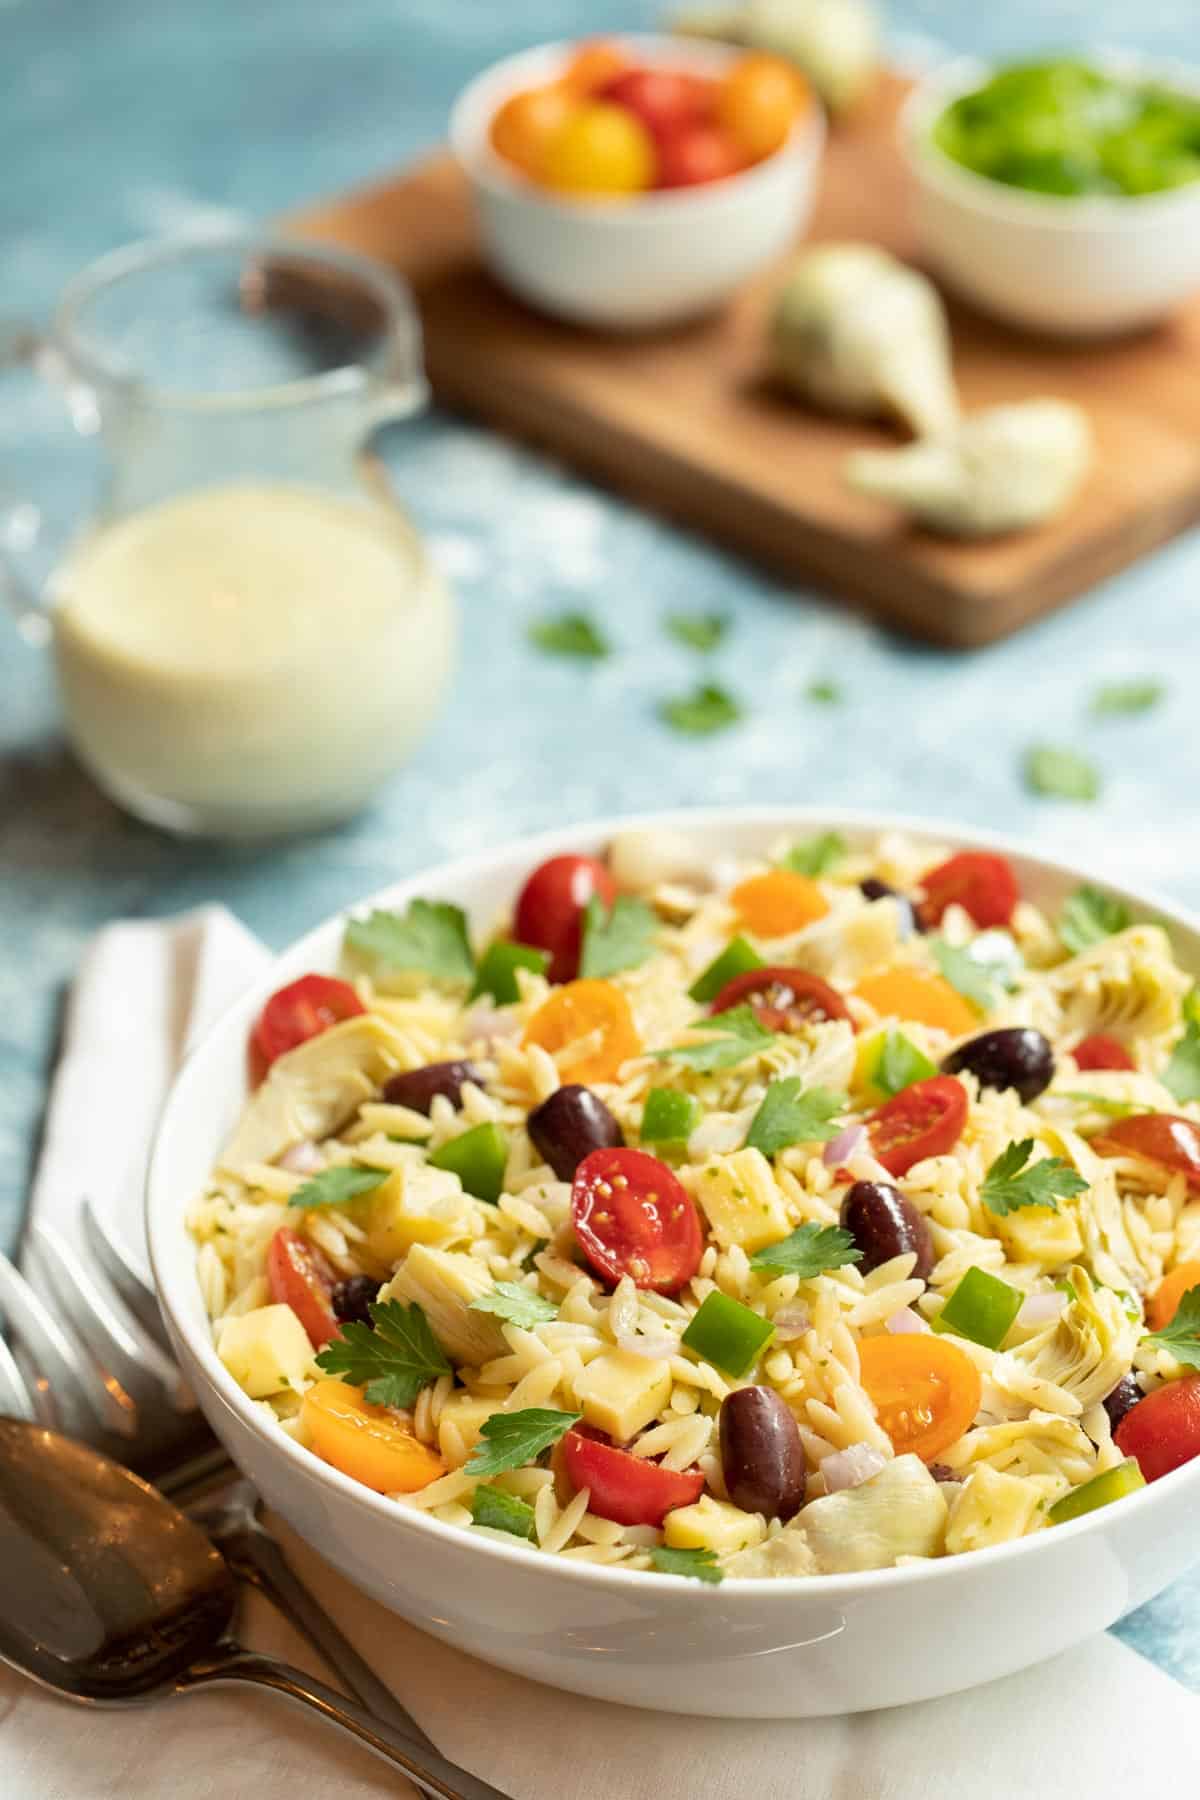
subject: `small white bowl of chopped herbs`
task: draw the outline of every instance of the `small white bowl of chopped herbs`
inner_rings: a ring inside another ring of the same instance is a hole
[[[1200,73],[1183,66],[1099,53],[990,66],[970,59],[936,71],[917,86],[902,114],[902,139],[915,183],[917,216],[922,247],[948,284],[985,311],[1031,330],[1074,337],[1097,337],[1153,325],[1200,287]]]

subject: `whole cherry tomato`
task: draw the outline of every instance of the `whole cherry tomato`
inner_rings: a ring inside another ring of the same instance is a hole
[[[268,1249],[266,1273],[271,1298],[275,1303],[289,1306],[299,1319],[315,1349],[319,1349],[339,1333],[339,1325],[332,1303],[333,1275],[323,1256],[290,1227],[282,1226],[276,1230]]]
[[[714,101],[714,85],[686,72],[660,68],[644,67],[627,69],[605,84],[599,95],[604,100],[623,107],[635,115],[655,137],[659,138],[701,118]]]
[[[576,1427],[567,1432],[563,1441],[565,1467],[575,1490],[590,1489],[589,1510],[596,1515],[626,1525],[660,1526],[667,1512],[698,1500],[705,1487],[705,1476],[699,1471],[676,1472],[616,1447],[589,1429]]]
[[[251,1052],[256,1071],[260,1076],[280,1056],[344,1020],[362,1014],[365,1009],[353,987],[345,981],[311,973],[279,989],[266,1002],[252,1031]]]
[[[736,142],[721,127],[700,122],[685,125],[661,135],[658,140],[660,187],[669,188],[704,184],[724,179],[739,172],[745,163]]]
[[[573,979],[578,970],[584,912],[590,899],[597,897],[608,910],[616,897],[616,888],[608,869],[595,858],[566,854],[549,859],[532,872],[521,891],[514,912],[514,936],[520,943],[550,952],[549,979],[557,984]]]
[[[628,67],[627,57],[619,45],[603,38],[583,41],[574,51],[561,78],[563,86],[579,96],[593,96]]]
[[[1009,925],[1020,896],[1014,871],[1005,857],[990,852],[964,852],[955,855],[926,874],[920,882],[925,896],[920,908],[921,923],[927,928],[938,925],[950,904],[958,903],[981,929]]]
[[[739,58],[718,88],[715,109],[716,120],[730,132],[748,160],[759,160],[780,148],[809,103],[807,86],[793,65],[779,57],[758,51]]]
[[[912,1084],[871,1114],[866,1122],[872,1155],[895,1177],[901,1177],[919,1161],[948,1152],[958,1140],[966,1122],[968,1107],[966,1089],[952,1076],[938,1075]]]
[[[1091,1141],[1093,1148],[1103,1155],[1130,1156],[1140,1157],[1157,1164],[1169,1172],[1185,1174],[1189,1187],[1200,1188],[1200,1127],[1188,1118],[1178,1115],[1152,1113],[1134,1115],[1109,1122]]]
[[[499,108],[492,121],[490,135],[493,149],[531,179],[541,181],[547,144],[578,107],[578,97],[564,85],[557,83],[525,90],[513,95]]]
[[[1135,1065],[1124,1045],[1116,1038],[1108,1034],[1098,1033],[1084,1038],[1074,1048],[1071,1053],[1080,1071],[1120,1070],[1125,1071],[1134,1069]]]
[[[1131,1408],[1117,1426],[1114,1439],[1122,1454],[1136,1459],[1146,1480],[1152,1482],[1200,1455],[1200,1375],[1191,1375],[1156,1389]]]
[[[541,166],[541,178],[548,186],[563,193],[597,197],[637,193],[653,186],[656,178],[657,160],[653,137],[644,124],[624,107],[588,99],[577,106],[549,138]]]
[[[607,1148],[592,1152],[579,1164],[572,1187],[572,1212],[575,1234],[590,1264],[614,1282],[629,1274],[636,1286],[667,1294],[676,1292],[695,1275],[703,1255],[703,1239],[696,1205],[673,1172],[663,1162],[643,1151],[624,1148]]]
[[[817,1020],[849,1019],[850,1015],[841,994],[821,978],[803,969],[769,965],[732,978],[717,994],[711,1005],[711,1013],[718,1014],[742,1004],[749,1004],[765,1029],[781,1033],[795,1032]]]

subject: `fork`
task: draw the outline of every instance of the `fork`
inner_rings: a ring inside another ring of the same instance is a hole
[[[96,1266],[92,1268],[58,1231],[38,1221],[30,1226],[25,1249],[26,1276],[0,1254],[0,1303],[16,1348],[0,1339],[0,1412],[41,1422],[83,1440],[134,1470],[190,1513],[221,1550],[236,1575],[260,1589],[315,1648],[357,1700],[428,1750],[436,1747],[293,1573],[278,1545],[259,1521],[260,1495],[236,1469],[198,1411],[171,1356],[152,1291],[86,1198],[81,1207],[82,1237]],[[58,1307],[73,1324],[73,1335],[58,1322]]]

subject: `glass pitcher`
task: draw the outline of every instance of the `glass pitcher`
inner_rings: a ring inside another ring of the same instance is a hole
[[[405,758],[436,712],[455,660],[455,610],[369,443],[377,427],[412,414],[425,400],[418,322],[405,287],[384,268],[340,250],[280,239],[228,236],[130,247],[103,258],[69,284],[47,336],[15,336],[7,354],[29,358],[64,387],[76,429],[100,435],[106,469],[99,506],[38,593],[9,561],[1,573],[27,639],[51,645],[68,733],[81,760],[106,792],[140,818],[177,832],[231,836],[270,835],[331,824],[355,812]]]

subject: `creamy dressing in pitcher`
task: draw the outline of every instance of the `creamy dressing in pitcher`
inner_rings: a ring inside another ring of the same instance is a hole
[[[351,811],[407,754],[440,701],[453,657],[455,628],[451,601],[398,509],[300,486],[250,483],[202,489],[131,514],[86,536],[54,578],[55,646],[63,697],[79,752],[105,787],[137,810],[177,829],[201,818],[206,829],[231,833],[281,831],[330,821]]]

